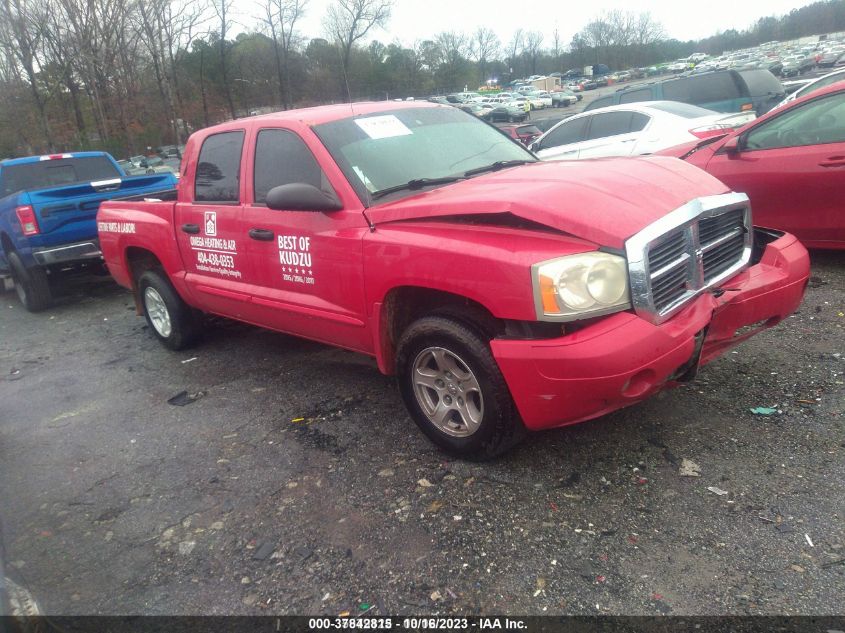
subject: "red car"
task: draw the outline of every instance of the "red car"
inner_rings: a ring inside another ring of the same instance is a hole
[[[527,146],[542,135],[542,131],[534,125],[530,124],[522,124],[518,125],[505,125],[499,127],[506,135],[518,141]]]
[[[641,400],[674,383],[691,379],[699,368],[762,329],[784,320],[800,303],[809,273],[808,251],[791,235],[753,229],[746,198],[702,171],[675,159],[659,157],[544,163],[484,123],[452,107],[436,104],[381,102],[294,110],[230,122],[196,132],[186,144],[183,175],[175,190],[152,199],[105,202],[97,212],[101,249],[112,276],[132,292],[154,335],[169,349],[183,349],[203,332],[202,312],[216,314],[371,355],[382,373],[396,376],[410,416],[431,440],[452,453],[473,458],[492,457],[516,443],[526,432],[588,420]]]
[[[658,154],[678,157],[705,170],[729,186],[732,190],[746,193],[750,199],[756,224],[787,231],[797,236],[809,248],[845,249],[845,82],[839,82],[774,110],[728,135],[685,144],[664,150]]]

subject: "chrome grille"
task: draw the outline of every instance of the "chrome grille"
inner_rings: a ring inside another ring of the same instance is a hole
[[[701,246],[705,284],[718,277],[733,266],[742,256],[746,241],[745,212],[741,209],[735,209],[718,216],[702,219],[699,223],[699,242]]]
[[[640,315],[656,324],[667,319],[698,294],[740,270],[750,260],[751,246],[751,217],[747,197],[743,194],[726,194],[697,199],[670,213],[628,240],[626,244],[631,280],[631,294],[634,307]]]

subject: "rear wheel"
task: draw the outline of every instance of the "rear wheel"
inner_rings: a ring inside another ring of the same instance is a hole
[[[160,271],[148,270],[138,280],[138,290],[147,323],[154,334],[165,346],[172,350],[180,350],[191,346],[198,340],[201,330],[201,319],[196,311],[186,304],[175,290],[169,280]]]
[[[433,316],[420,319],[408,327],[398,345],[397,364],[400,392],[412,418],[429,439],[449,453],[472,460],[490,459],[507,451],[524,437],[525,431],[504,379],[486,341],[468,325],[446,317]]]
[[[20,301],[26,310],[32,313],[42,311],[51,305],[52,299],[46,271],[41,267],[37,266],[29,268],[25,266],[16,252],[11,252],[6,255],[9,264],[16,292]]]

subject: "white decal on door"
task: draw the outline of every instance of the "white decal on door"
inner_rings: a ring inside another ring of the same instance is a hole
[[[278,240],[278,247],[283,281],[311,285],[315,283],[312,265],[312,254],[310,250],[310,237],[291,235],[279,235]]]
[[[206,211],[204,214],[205,234],[209,236],[217,236],[216,226],[217,228],[217,219],[215,211]]]
[[[194,235],[190,237],[190,245],[196,256],[196,270],[202,272],[219,274],[225,277],[242,278],[242,273],[236,269],[235,257],[237,253],[235,240],[212,237],[207,237]]]

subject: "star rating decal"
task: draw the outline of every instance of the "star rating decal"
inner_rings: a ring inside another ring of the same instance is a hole
[[[313,275],[313,270],[311,269],[288,267],[282,266],[281,269],[283,273],[287,273],[304,274]]]

